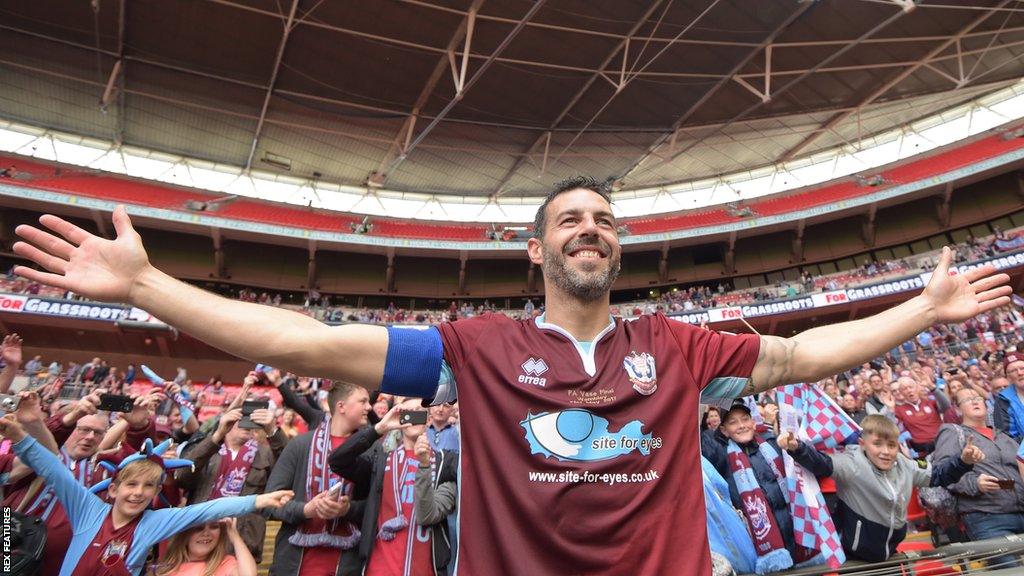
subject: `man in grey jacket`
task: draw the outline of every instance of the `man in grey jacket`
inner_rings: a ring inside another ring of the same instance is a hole
[[[1024,483],[1018,470],[1016,456],[1019,445],[1008,434],[986,426],[988,408],[984,398],[973,389],[966,388],[956,393],[956,404],[962,416],[963,425],[945,424],[941,425],[932,462],[937,466],[959,455],[969,439],[984,452],[985,458],[948,489],[957,497],[957,510],[964,522],[969,536],[974,540],[1024,533]],[[1010,556],[993,559],[991,566],[1018,566],[1017,558]]]

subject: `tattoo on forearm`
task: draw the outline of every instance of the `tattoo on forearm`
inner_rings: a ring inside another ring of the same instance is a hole
[[[772,336],[761,336],[759,353],[752,376],[746,386],[741,393],[741,396],[747,396],[791,382],[793,375],[793,359],[799,343],[795,340]]]

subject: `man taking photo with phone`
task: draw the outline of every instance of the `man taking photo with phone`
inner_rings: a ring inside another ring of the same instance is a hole
[[[333,451],[330,458],[331,470],[354,483],[354,498],[366,500],[362,529],[363,536],[359,551],[366,576],[434,576],[446,573],[450,555],[447,515],[455,510],[455,486],[458,456],[456,452],[432,450],[425,435],[427,412],[417,400],[407,400],[392,408],[376,425],[364,427]],[[390,433],[397,430],[401,433],[397,446],[388,452],[382,440]]]
[[[257,439],[254,428],[239,426],[244,411],[239,408],[223,414],[215,431],[195,444],[189,444],[180,457],[194,461],[193,469],[180,469],[175,476],[178,486],[188,491],[188,501],[192,504],[224,497],[256,495],[263,493],[275,462],[287,443],[285,436],[278,428],[272,412],[265,408],[254,410],[249,416],[250,421],[263,429],[267,437],[267,445]],[[266,524],[266,519],[259,513],[250,513],[238,518],[237,530],[258,564],[262,561]]]

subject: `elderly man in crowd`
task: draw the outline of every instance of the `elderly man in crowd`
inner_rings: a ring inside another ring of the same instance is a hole
[[[944,424],[940,427],[932,463],[937,466],[961,454],[968,438],[985,453],[984,459],[974,465],[974,469],[948,488],[957,497],[957,509],[972,540],[979,540],[1001,536],[1024,533],[1024,486],[1017,464],[1018,443],[1005,432],[988,427],[986,423],[988,410],[983,396],[968,386],[957,392],[955,400],[964,424]],[[1002,567],[1018,564],[1012,556],[993,559],[992,565]]]
[[[908,376],[901,376],[897,381],[903,401],[895,406],[893,411],[897,420],[910,435],[909,446],[922,457],[933,451],[935,438],[942,423],[941,414],[947,410],[950,406],[948,398],[931,383],[929,387],[934,398],[922,394],[925,385]]]

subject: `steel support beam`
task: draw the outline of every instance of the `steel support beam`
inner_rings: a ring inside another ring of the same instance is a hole
[[[654,0],[649,7],[635,23],[625,37],[604,59],[598,67],[598,71],[591,75],[581,88],[574,94],[556,117],[549,125],[546,131],[524,150],[524,153],[506,173],[491,196],[492,200],[499,196],[512,178],[530,155],[539,145],[544,144],[544,155],[541,167],[542,174],[546,171],[552,131],[556,129],[564,119],[597,80],[602,77],[605,70],[617,54],[626,50],[632,36],[638,32],[664,0]],[[627,58],[624,52],[622,65],[624,71]]]
[[[862,237],[865,247],[870,248],[874,247],[876,236],[876,219],[878,206],[876,202],[869,205],[868,213],[864,217],[862,223]]]
[[[458,278],[458,295],[462,296],[467,295],[466,286],[466,281],[468,257],[468,251],[462,250],[460,253],[460,266]]]
[[[126,76],[125,48],[127,0],[119,0],[118,43],[118,62],[120,66],[118,81],[116,131],[114,140],[119,147],[124,141],[125,120],[126,113],[125,106]]]
[[[806,219],[802,219],[797,222],[797,225],[794,231],[794,237],[791,245],[792,249],[791,254],[792,258],[791,263],[796,263],[798,264],[804,261],[804,235],[806,224]]]
[[[869,38],[903,16],[908,12],[902,10],[892,15],[862,34],[855,40],[834,52],[809,70],[786,83],[776,91],[776,96],[784,94],[791,88],[858,45],[863,40]],[[683,149],[676,151],[670,151],[667,157],[663,158],[656,166],[662,165],[672,161],[679,156],[683,154],[712,136],[718,135],[726,128],[763,106],[764,102],[757,102],[736,115],[723,125],[711,132],[686,145]],[[626,174],[630,173],[644,160],[652,154],[654,150],[642,157]],[[766,45],[772,43],[768,41]]]
[[[954,190],[953,183],[949,182],[944,187],[942,194],[936,198],[936,217],[940,226],[944,229],[949,227],[951,219],[951,203],[952,195]]]
[[[954,44],[959,42],[961,38],[1014,0],[1002,0],[998,5],[980,15],[958,31],[955,35],[943,41],[930,51],[918,62],[906,68],[860,101],[855,108],[860,109],[869,105],[914,73],[933,58]],[[834,128],[845,119],[849,117],[852,112],[842,112],[833,116],[820,127],[784,153],[777,161],[781,163],[789,161],[819,138],[824,133]]]
[[[526,23],[541,9],[547,0],[535,0],[532,6],[511,31],[495,49],[488,59],[484,61],[469,80],[462,86],[462,90],[455,95],[432,121],[406,146],[404,151],[390,163],[383,175],[385,177],[399,167],[408,156],[430,133],[447,115],[464,96],[479,80],[517,35],[522,31]]]
[[[385,279],[385,292],[392,295],[395,291],[395,262],[396,252],[394,246],[389,246],[386,253],[387,261]]]
[[[318,248],[316,240],[310,240],[308,244],[307,282],[307,290],[312,290],[316,288],[317,276],[317,263],[316,259],[317,249]]]
[[[98,209],[90,209],[89,212],[101,236],[106,239],[113,239],[106,220]]]
[[[797,9],[778,26],[759,44],[731,68],[727,75],[723,77],[707,91],[676,120],[668,132],[661,135],[618,179],[624,179],[667,142],[671,142],[671,148],[675,147],[676,134],[688,119],[727,84],[729,79],[733,77],[760,53],[773,43],[775,39],[808,10],[812,7],[812,3],[807,2],[799,5]]]
[[[222,246],[222,237],[220,229],[215,227],[210,229],[211,233],[211,238],[213,242],[214,253],[215,273],[217,279],[226,279],[229,277],[227,273],[225,256]]]
[[[294,26],[295,14],[300,0],[293,0],[291,6],[287,20],[284,24],[284,27],[270,78],[260,113],[257,122],[251,147],[244,167],[247,172],[251,169],[271,98],[273,93],[280,67],[290,34]]]
[[[430,97],[447,68],[450,68],[458,91],[458,79],[454,57],[454,51],[460,42],[465,41],[462,76],[464,78],[468,62],[471,37],[469,32],[472,21],[485,0],[474,0],[469,12],[466,17],[457,28],[449,41],[445,55],[439,58],[434,69],[422,88],[418,97],[406,119],[384,156],[378,164],[378,169],[369,177],[382,186],[386,181],[387,175],[384,171],[394,160],[408,148],[413,136],[416,122],[420,117],[420,111]]]

